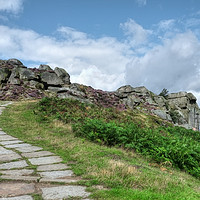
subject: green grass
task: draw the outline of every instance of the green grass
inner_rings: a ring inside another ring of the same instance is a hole
[[[63,158],[64,162],[69,163],[72,169],[77,176],[82,176],[83,180],[79,183],[89,187],[89,190],[93,192],[92,197],[94,199],[128,199],[147,200],[151,199],[168,200],[185,200],[183,199],[194,200],[200,199],[200,181],[192,176],[177,169],[171,168],[171,166],[162,166],[157,164],[135,152],[134,150],[128,150],[121,147],[110,147],[100,144],[91,142],[84,138],[75,137],[75,135],[72,130],[71,122],[64,123],[50,116],[45,116],[46,120],[41,120],[41,116],[34,113],[37,109],[37,102],[20,102],[9,106],[7,110],[0,116],[0,127],[6,132],[26,142],[42,147],[46,150],[52,151]],[[103,185],[106,190],[98,190],[93,188],[93,186],[98,184]],[[150,124],[152,123],[153,119],[149,119]]]

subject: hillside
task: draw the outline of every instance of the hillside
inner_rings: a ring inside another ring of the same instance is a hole
[[[162,120],[157,117],[138,110],[132,111],[127,109],[123,110],[112,108],[107,108],[90,104],[81,103],[75,100],[52,98],[45,98],[38,102],[32,101],[24,101],[11,105],[0,117],[0,126],[8,133],[26,142],[43,147],[44,150],[49,150],[62,157],[63,160],[71,166],[76,175],[80,176],[84,179],[78,183],[89,187],[89,191],[93,193],[92,199],[141,200],[172,200],[181,200],[185,199],[196,200],[200,198],[199,164],[200,134],[197,132],[179,127],[173,127],[172,124]]]
[[[166,89],[158,96],[144,87],[133,87],[129,85],[123,86],[116,91],[110,92],[95,89],[91,87],[75,83],[71,83],[69,74],[63,69],[57,67],[53,71],[49,65],[41,65],[37,68],[26,68],[18,59],[0,60],[0,100],[7,100],[17,102],[12,106],[0,117],[0,124],[6,132],[30,143],[40,145],[45,149],[53,151],[66,161],[72,163],[73,171],[85,179],[80,184],[90,186],[94,199],[181,199],[199,199],[200,155],[200,137],[199,128],[199,108],[193,94],[185,92],[167,94]],[[95,186],[101,184],[100,189]]]

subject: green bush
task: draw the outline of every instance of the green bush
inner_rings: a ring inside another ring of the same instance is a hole
[[[83,104],[77,101],[71,100],[52,98],[43,98],[38,105],[38,109],[36,113],[41,116],[41,119],[44,120],[49,117],[52,117],[61,120],[66,123],[72,123],[74,132],[76,136],[83,137],[91,141],[110,146],[121,146],[128,149],[133,149],[138,152],[151,158],[159,163],[166,162],[166,161],[172,164],[176,167],[187,172],[196,177],[200,178],[200,133],[182,128],[169,126],[167,127],[161,126],[157,128],[146,128],[134,123],[133,122],[133,114],[128,112],[119,112],[112,108],[107,109],[87,104]]]

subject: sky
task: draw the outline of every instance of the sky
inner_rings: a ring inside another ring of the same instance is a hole
[[[130,85],[134,87],[143,86],[155,93],[158,94],[165,88],[170,92],[175,92],[184,91],[191,92],[197,97],[200,104],[200,0],[0,0],[0,59],[16,58],[20,60],[28,67],[37,67],[41,64],[49,64],[52,68],[59,67],[63,68],[71,75],[71,82],[76,82],[82,84],[89,85],[95,88],[109,91],[113,91],[124,85]]]

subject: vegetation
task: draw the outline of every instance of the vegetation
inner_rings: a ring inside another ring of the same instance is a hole
[[[174,166],[186,171],[199,178],[200,176],[200,134],[194,131],[178,127],[160,127],[152,129],[141,127],[129,120],[133,118],[132,113],[121,112],[103,108],[98,113],[98,107],[94,106],[90,106],[76,101],[66,99],[62,100],[54,98],[44,98],[39,104],[39,108],[38,112],[42,117],[47,116],[51,116],[66,123],[73,122],[73,129],[76,135],[86,138],[92,141],[110,146],[117,146],[135,150],[137,152],[150,157],[159,163],[170,163]]]
[[[167,98],[169,91],[165,88],[164,88],[159,95],[160,96],[162,96],[167,99]]]
[[[49,150],[62,157],[65,162],[70,164],[72,169],[76,175],[80,175],[84,178],[79,184],[87,185],[93,194],[91,199],[142,200],[172,200],[196,200],[200,198],[199,163],[199,150],[200,138],[199,133],[181,128],[172,126],[156,117],[137,111],[132,112],[128,110],[121,111],[111,108],[107,109],[91,105],[84,104],[71,100],[61,100],[54,98],[46,98],[38,102],[21,102],[11,106],[0,117],[0,126],[4,131],[25,141],[42,147],[46,150]],[[98,184],[102,185],[105,190],[100,190],[96,189]],[[183,171],[186,171],[198,178],[193,177]]]

